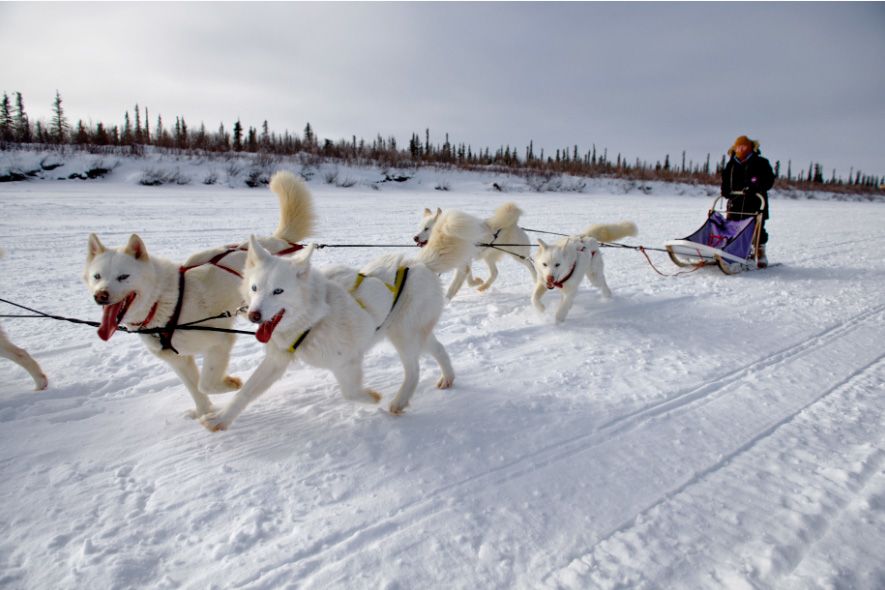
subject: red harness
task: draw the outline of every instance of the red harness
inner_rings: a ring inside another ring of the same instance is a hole
[[[199,264],[186,267],[181,267],[180,272],[186,272],[194,268],[208,264],[215,266],[236,276],[242,279],[242,274],[231,268],[220,263],[225,257],[232,253],[239,251],[248,251],[248,247],[235,244],[226,246],[226,250],[218,254],[208,261]],[[277,256],[282,256],[296,252],[302,249],[303,245],[287,242],[290,246],[274,254]]]
[[[239,251],[248,251],[247,247],[234,244],[226,246],[226,250],[218,254],[208,261],[195,265],[179,267],[179,285],[177,301],[172,315],[164,327],[158,334],[162,350],[171,350],[177,354],[178,352],[171,344],[172,337],[177,327],[183,302],[185,283],[185,273],[192,269],[209,264],[242,278],[242,274],[232,268],[219,263],[229,254]],[[275,253],[277,257],[300,251],[304,246],[288,242],[289,247]],[[159,301],[152,306],[145,320],[134,325],[145,327],[154,317]]]
[[[554,286],[561,289],[563,288],[565,283],[570,279],[574,272],[576,268],[577,262],[577,257],[572,267],[567,275],[558,282],[553,282]],[[586,251],[586,247],[583,245],[576,250],[579,254]],[[597,251],[591,251],[591,258],[596,255]]]

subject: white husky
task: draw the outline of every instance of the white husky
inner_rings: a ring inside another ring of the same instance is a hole
[[[201,252],[190,257],[183,266],[148,254],[147,248],[139,236],[133,234],[125,247],[114,249],[107,249],[93,233],[88,239],[88,251],[84,279],[95,300],[103,309],[98,335],[104,340],[110,340],[120,323],[131,329],[160,329],[159,333],[140,336],[148,349],[170,365],[186,386],[195,403],[195,410],[189,414],[196,418],[214,409],[206,394],[233,391],[242,386],[239,378],[227,375],[229,359],[235,336],[229,333],[175,329],[186,324],[214,317],[225,312],[234,312],[231,316],[200,322],[199,326],[229,329],[233,326],[235,312],[244,302],[240,290],[241,277],[246,257],[245,246],[234,245]],[[306,186],[288,172],[279,172],[272,178],[270,187],[279,197],[281,212],[279,225],[272,237],[263,239],[263,243],[275,252],[293,251],[301,248],[297,243],[312,233],[314,222],[312,198]],[[203,355],[202,372],[198,371],[194,355]]]
[[[535,270],[530,260],[530,241],[525,231],[517,225],[522,212],[515,203],[505,203],[498,208],[491,217],[484,221],[459,211],[452,210],[444,212],[439,208],[434,212],[425,208],[414,240],[418,246],[425,249],[423,257],[433,257],[435,250],[451,248],[456,245],[464,251],[464,258],[455,267],[435,269],[439,273],[455,268],[456,272],[447,293],[447,299],[453,299],[465,280],[480,291],[488,289],[498,276],[497,263],[507,252],[528,269],[534,282]],[[485,282],[472,276],[471,263],[473,259],[484,260],[489,267],[490,275]],[[506,244],[498,248],[477,246],[477,244],[496,244]]]
[[[555,315],[556,322],[563,322],[573,304],[575,295],[582,280],[586,275],[592,285],[598,288],[606,299],[612,296],[604,275],[604,264],[599,241],[610,242],[624,237],[636,235],[636,226],[631,221],[607,225],[601,224],[591,226],[580,235],[563,238],[554,245],[549,245],[539,239],[539,248],[533,260],[537,271],[537,280],[531,301],[537,309],[543,312],[545,308],[540,299],[548,289],[558,288],[562,290],[562,298]]]
[[[434,356],[443,372],[436,386],[443,389],[452,386],[454,374],[448,354],[432,333],[445,305],[438,276],[424,265],[395,256],[383,256],[359,272],[339,266],[322,272],[310,265],[313,247],[290,258],[273,257],[256,242],[251,240],[243,286],[251,300],[248,315],[250,321],[259,325],[256,335],[258,340],[267,344],[265,358],[224,410],[204,415],[200,421],[211,431],[225,430],[246,407],[280,378],[293,360],[298,359],[317,367],[329,369],[335,377],[345,399],[375,404],[382,398],[376,391],[363,387],[363,355],[385,335],[397,350],[405,369],[405,379],[390,405],[391,414],[400,414],[409,403],[420,377],[419,356],[423,350]]]
[[[9,359],[16,363],[26,370],[31,376],[34,381],[36,390],[44,390],[48,385],[48,379],[37,362],[33,359],[27,351],[14,345],[0,326],[0,357]],[[0,249],[0,258],[4,252]]]

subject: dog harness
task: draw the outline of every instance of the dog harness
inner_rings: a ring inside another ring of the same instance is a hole
[[[574,272],[578,261],[576,256],[576,259],[572,267],[569,272],[564,278],[557,282],[552,283],[554,286],[561,289],[563,288],[565,283],[570,279]],[[582,243],[576,250],[578,254],[586,252],[586,246]],[[595,250],[591,252],[591,258],[595,256],[597,252]]]
[[[184,272],[207,264],[215,266],[232,274],[240,278],[243,278],[242,274],[231,268],[220,263],[225,257],[232,253],[240,251],[248,251],[248,246],[234,244],[225,246],[226,250],[218,254],[208,261],[198,264],[186,267],[182,267]],[[274,254],[277,256],[284,256],[301,250],[304,246],[290,242],[287,242],[290,246]]]
[[[394,297],[391,307],[391,313],[400,296],[408,274],[408,267],[402,266],[398,268],[393,285],[384,282],[386,287],[390,290]],[[366,309],[365,304],[357,297],[356,293],[366,276],[364,273],[358,273],[354,284],[349,291],[361,308]]]
[[[387,317],[392,313],[403,291],[408,275],[409,270],[407,266],[401,266],[397,270],[393,286],[392,284],[384,283],[393,295],[393,301]],[[356,302],[363,310],[367,310],[366,305],[359,298],[356,293],[363,281],[368,276],[363,273],[358,273],[355,281],[349,292]],[[295,339],[288,349],[289,353],[294,353],[304,341],[312,329],[309,328]],[[376,331],[380,329],[381,326],[377,326]]]
[[[206,265],[212,265],[242,278],[242,274],[234,269],[219,263],[229,254],[239,251],[247,251],[248,247],[234,244],[226,246],[225,250],[206,262],[189,266],[179,266],[178,294],[173,313],[165,325],[157,334],[162,350],[171,350],[177,354],[180,354],[172,345],[172,338],[177,327],[183,303],[185,288],[185,274],[190,270]],[[300,251],[304,246],[287,241],[289,247],[275,253],[277,257]],[[146,319],[138,325],[144,327],[152,320],[159,302],[156,302],[152,307]]]

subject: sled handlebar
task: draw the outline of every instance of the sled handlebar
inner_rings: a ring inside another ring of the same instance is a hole
[[[747,193],[742,191],[733,192],[727,197],[721,195],[716,197],[711,207],[710,212],[717,210],[717,206],[721,199],[729,199],[747,195]],[[756,193],[751,193],[759,199],[760,204],[759,211],[763,211],[766,207],[766,203],[764,198],[760,194]]]

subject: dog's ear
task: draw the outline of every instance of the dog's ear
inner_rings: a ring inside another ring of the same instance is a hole
[[[251,267],[272,258],[271,253],[262,246],[254,234],[249,237],[249,246],[247,254],[246,265]]]
[[[148,255],[146,247],[141,238],[136,234],[132,234],[124,250],[124,253],[129,255],[138,260],[143,262],[148,260]]]
[[[312,243],[300,251],[297,255],[292,258],[293,264],[296,270],[296,275],[298,279],[304,279],[308,277],[311,269],[311,260],[313,253],[317,247],[316,243]]]
[[[538,241],[538,246],[539,252],[546,250],[547,246],[547,245],[543,240],[539,238]]]
[[[97,235],[91,232],[88,239],[87,261],[91,261],[98,255],[106,251],[105,247],[100,241]]]
[[[298,254],[296,258],[299,263],[305,264],[309,265],[313,254],[317,247],[317,243],[311,243],[301,250]]]
[[[436,212],[435,217],[438,218],[442,213],[442,212],[441,208],[438,207]]]
[[[425,208],[423,214],[426,217],[433,215],[433,213],[429,208]]]

